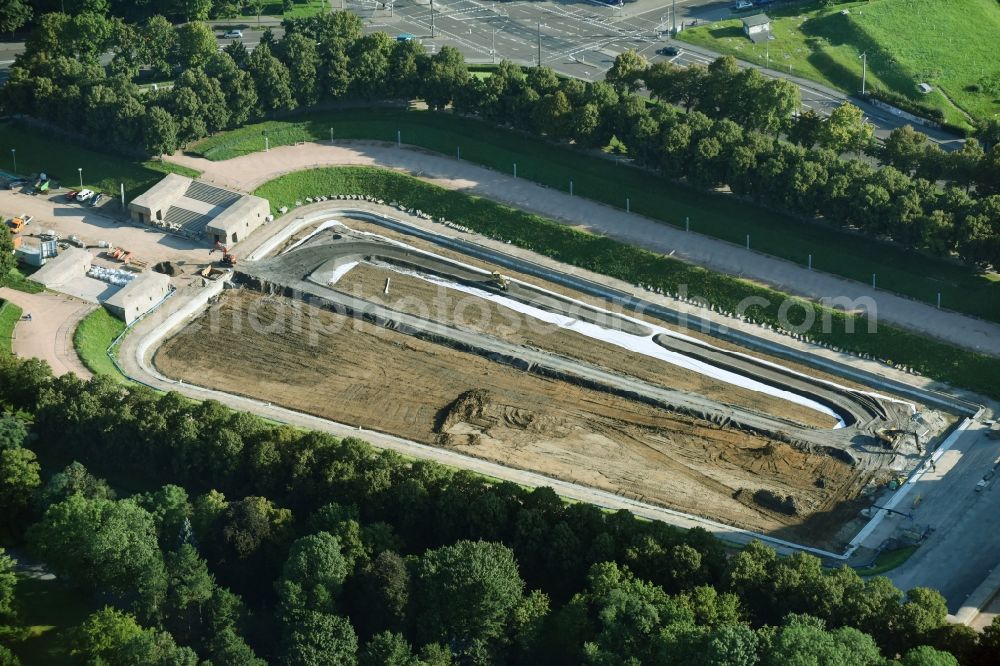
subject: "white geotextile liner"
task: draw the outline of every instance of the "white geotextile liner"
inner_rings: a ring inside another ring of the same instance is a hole
[[[342,265],[333,270],[328,284],[331,286],[335,284],[346,274],[351,270],[357,266],[360,262],[354,261]]]

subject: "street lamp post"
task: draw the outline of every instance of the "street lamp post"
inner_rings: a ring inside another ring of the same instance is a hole
[[[495,42],[496,32],[495,28],[492,32],[491,51],[492,63],[496,65],[496,55]]]
[[[11,151],[13,163],[13,170],[15,174],[17,173],[16,158],[16,149],[11,148]]]
[[[330,131],[330,141],[332,144],[334,140],[333,135],[333,129],[331,126]]]
[[[83,187],[82,168],[78,168],[79,179],[81,190]]]
[[[540,20],[537,24],[537,64],[540,68],[542,62],[541,57],[541,34],[540,30],[541,26]]]
[[[864,95],[866,91],[866,80],[867,58],[867,53],[863,52],[859,57],[863,60],[863,72],[862,81],[861,94]]]

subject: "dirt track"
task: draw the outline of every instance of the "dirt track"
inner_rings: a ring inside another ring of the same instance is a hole
[[[1000,325],[944,310],[851,281],[695,233],[690,233],[635,214],[617,209],[472,164],[409,147],[401,149],[390,144],[367,141],[343,141],[334,145],[314,143],[274,148],[267,153],[257,153],[221,162],[183,155],[174,155],[168,160],[202,171],[204,180],[247,191],[285,173],[327,165],[357,164],[397,168],[445,188],[482,196],[664,254],[668,253],[707,268],[768,284],[782,290],[816,299],[825,297],[870,298],[877,303],[879,319],[961,346],[994,355],[1000,355]]]
[[[22,320],[15,325],[12,345],[14,354],[23,358],[37,358],[48,362],[56,376],[71,372],[86,380],[93,375],[83,365],[73,346],[73,334],[78,324],[95,306],[77,299],[52,292],[30,294],[5,287],[0,289],[0,297],[21,307],[24,313],[33,315],[31,321]]]
[[[717,428],[609,394],[521,372],[474,356],[297,303],[245,291],[225,293],[218,303],[162,346],[155,360],[162,373],[197,384],[267,400],[346,423],[389,432],[423,442],[447,445],[480,457],[617,492],[755,530],[774,531],[811,541],[828,531],[811,520],[808,530],[796,529],[812,514],[832,510],[842,497],[854,495],[863,481],[849,466],[827,455],[806,453],[744,433]],[[802,513],[792,516],[756,507],[741,490],[768,490],[781,497],[793,493]],[[258,325],[271,328],[266,334],[253,332],[247,312],[253,312]],[[475,405],[457,400],[471,391],[483,397]],[[831,520],[849,517],[833,514]]]

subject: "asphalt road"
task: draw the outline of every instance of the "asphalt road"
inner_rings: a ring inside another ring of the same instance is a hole
[[[982,491],[976,493],[976,485],[993,467],[993,462],[1000,454],[1000,441],[986,438],[987,427],[975,422],[952,449],[943,454],[936,464],[936,470],[926,473],[906,499],[902,508],[913,515],[912,521],[901,517],[893,518],[899,528],[908,525],[926,525],[934,530],[911,558],[888,575],[899,588],[905,590],[920,586],[932,587],[941,591],[948,603],[949,612],[953,614],[959,611],[968,597],[1000,562],[1000,552],[996,547],[996,538],[1000,531],[1000,477],[993,478]],[[912,506],[919,496],[917,508]]]

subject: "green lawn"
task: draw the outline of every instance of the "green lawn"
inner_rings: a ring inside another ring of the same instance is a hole
[[[859,574],[866,577],[874,576],[883,574],[902,565],[916,552],[919,546],[906,546],[898,549],[883,551],[877,556],[873,565],[869,567],[862,567],[856,568]]]
[[[284,11],[282,2],[272,0],[265,3],[262,16],[275,16],[283,18],[300,18],[312,16],[324,11],[330,12],[331,8],[338,9],[341,7],[341,3],[336,0],[316,0],[296,1],[290,10]]]
[[[79,663],[68,653],[71,630],[84,621],[89,614],[97,610],[97,604],[80,593],[57,580],[44,581],[33,578],[19,577],[16,592],[18,617],[16,626],[0,628],[0,640],[14,652],[26,666],[34,664],[58,665]]]
[[[19,320],[22,315],[22,310],[16,305],[10,302],[0,301],[0,355],[4,354],[9,355],[12,353],[12,338],[14,326]]]
[[[867,52],[867,85],[902,95],[914,102],[941,111],[946,121],[962,128],[970,126],[963,112],[948,102],[948,97],[973,117],[985,118],[1000,112],[1000,59],[996,58],[997,36],[1000,32],[1000,5],[994,0],[876,0],[817,9],[815,3],[766,10],[771,19],[773,40],[754,45],[743,35],[740,20],[728,20],[683,31],[678,38],[735,57],[824,83],[853,94],[860,91],[862,74],[861,53]],[[936,89],[928,95],[920,94],[915,85],[926,81]],[[983,88],[981,92],[971,92],[974,84]]]
[[[107,349],[112,343],[125,329],[125,323],[108,313],[106,309],[100,307],[82,320],[75,331],[73,339],[74,346],[84,365],[95,374],[111,376],[125,380],[107,354]]]
[[[368,167],[330,167],[295,172],[271,181],[256,189],[256,194],[269,199],[275,208],[321,194],[367,194],[418,208],[432,215],[457,222],[489,237],[547,255],[556,260],[624,280],[633,284],[646,284],[673,294],[686,286],[688,293],[731,313],[743,308],[739,305],[754,301],[764,304],[743,310],[749,318],[779,325],[781,304],[789,298],[786,294],[600,236],[591,234],[485,199],[450,190],[390,170]],[[1000,374],[1000,359],[964,350],[879,323],[876,332],[869,332],[863,321],[842,312],[815,308],[816,317],[807,334],[835,346],[914,367],[927,376],[1000,398],[1000,387],[995,380]],[[791,299],[798,305],[789,309],[789,319],[797,312],[800,320],[791,323],[801,324],[802,310],[809,307],[799,299]],[[847,319],[855,319],[854,332],[848,332]],[[829,330],[823,330],[826,317],[830,322]]]
[[[742,245],[749,233],[753,249],[803,264],[811,253],[814,268],[867,283],[876,272],[878,286],[932,304],[940,291],[944,307],[1000,322],[1000,282],[967,267],[902,250],[892,246],[754,207],[728,196],[708,194],[670,182],[650,172],[523,134],[471,119],[433,112],[365,109],[311,114],[288,120],[264,122],[213,136],[193,146],[191,150],[212,160],[223,160],[262,150],[265,130],[271,146],[290,145],[300,141],[329,141],[331,127],[335,138],[396,140],[397,128],[403,141],[454,157],[458,145],[463,158],[510,174],[516,162],[518,176],[566,191],[572,178],[576,194],[624,209],[626,197],[630,199],[631,210],[681,228],[688,216],[692,230]]]
[[[852,13],[851,21],[866,35],[918,83],[927,82],[941,89],[956,104],[975,118],[987,118],[1000,113],[1000,4],[995,0],[882,0],[864,6],[862,11]]]
[[[87,187],[117,195],[121,184],[125,186],[126,197],[130,199],[142,192],[160,179],[166,171],[177,171],[177,167],[153,161],[143,163],[123,157],[97,152],[15,121],[1,121],[0,126],[0,171],[14,172],[11,149],[16,149],[17,173],[25,176],[45,172],[63,185],[70,187],[78,187],[80,174],[77,168],[82,168],[83,181]],[[187,168],[186,175],[196,173]]]

